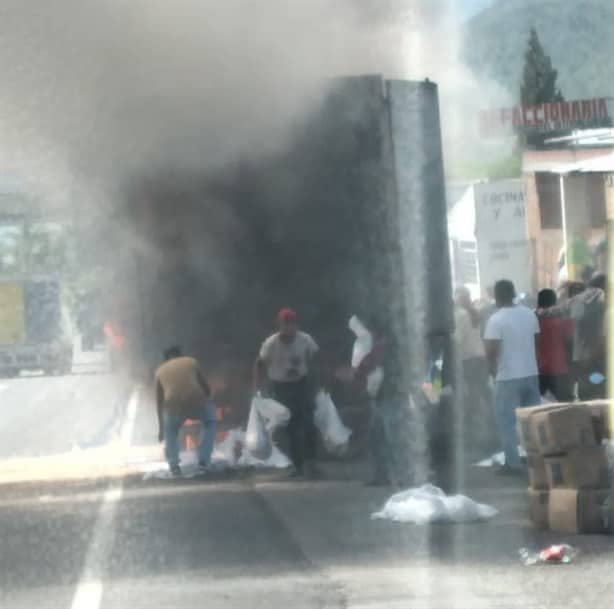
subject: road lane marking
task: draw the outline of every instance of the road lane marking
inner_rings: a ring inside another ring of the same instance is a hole
[[[103,589],[102,572],[114,540],[114,531],[113,524],[116,511],[123,494],[123,481],[116,481],[111,484],[104,493],[101,506],[93,529],[81,576],[72,600],[71,609],[99,609],[102,599]],[[135,388],[130,397],[126,411],[126,415],[120,429],[120,440],[123,445],[129,446],[132,438],[140,393],[139,388]]]
[[[122,445],[126,447],[130,445],[132,440],[140,395],[140,388],[135,388],[132,393],[129,400],[124,421],[120,429],[120,441]]]
[[[102,597],[102,582],[99,580],[93,581],[83,582],[79,584],[71,606],[72,609],[97,609],[100,605]]]

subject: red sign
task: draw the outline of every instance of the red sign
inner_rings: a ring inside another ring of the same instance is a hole
[[[533,106],[519,106],[483,111],[479,115],[480,134],[484,137],[502,137],[516,133],[546,133],[582,129],[607,127],[612,125],[612,113],[609,108],[614,109],[611,98],[596,98],[592,99],[554,102]]]

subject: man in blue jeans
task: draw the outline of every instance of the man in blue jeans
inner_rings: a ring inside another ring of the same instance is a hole
[[[536,353],[536,342],[539,331],[539,324],[536,315],[528,308],[514,304],[515,290],[513,283],[508,280],[500,280],[495,285],[495,298],[497,310],[488,321],[484,335],[486,352],[492,374],[496,378],[495,401],[495,411],[498,429],[505,455],[505,464],[501,470],[502,474],[514,474],[522,472],[522,465],[519,457],[515,410],[522,407],[541,404]]]
[[[181,347],[176,346],[168,349],[164,352],[165,361],[158,369],[155,376],[157,409],[159,426],[159,441],[165,440],[165,454],[171,473],[175,476],[180,476],[178,434],[186,419],[200,420],[202,426],[199,453],[199,465],[206,468],[210,463],[215,438],[216,422],[215,404],[211,398],[211,391],[198,362],[192,357],[183,356]]]

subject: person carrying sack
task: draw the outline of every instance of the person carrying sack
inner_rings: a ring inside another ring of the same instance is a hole
[[[268,387],[271,397],[288,408],[291,414],[287,429],[290,457],[294,466],[293,476],[301,476],[305,474],[311,478],[317,475],[315,463],[316,429],[314,423],[314,400],[317,387],[315,359],[320,348],[310,335],[298,329],[297,314],[293,309],[284,308],[277,315],[278,331],[263,342],[254,366],[254,393],[265,393]]]

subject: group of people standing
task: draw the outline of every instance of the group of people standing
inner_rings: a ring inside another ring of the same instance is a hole
[[[494,285],[494,303],[486,303],[480,307],[473,303],[466,288],[459,288],[456,293],[457,343],[462,359],[466,406],[477,410],[487,420],[493,401],[497,431],[506,456],[502,473],[516,473],[522,470],[517,444],[515,408],[540,404],[543,398],[564,402],[605,397],[606,355],[606,275],[596,273],[586,285],[576,282],[563,285],[558,294],[550,289],[540,290],[534,310],[516,303],[515,287],[511,281],[501,280]],[[489,376],[494,379],[494,401],[491,395]]]
[[[586,400],[605,396],[606,326],[606,277],[599,273],[586,286],[575,283],[567,285],[558,294],[550,289],[540,290],[534,309],[517,303],[514,284],[507,280],[499,280],[494,287],[494,302],[475,304],[465,287],[456,290],[456,344],[462,365],[462,382],[469,443],[484,450],[493,439],[495,426],[505,454],[504,473],[518,473],[523,469],[517,447],[515,408],[539,404],[543,397],[559,401]],[[288,445],[294,476],[315,476],[316,432],[314,422],[315,395],[321,387],[318,360],[319,347],[312,337],[299,329],[297,315],[293,309],[282,309],[277,316],[278,331],[264,341],[254,364],[253,392],[270,396],[288,408],[291,415],[287,428]],[[369,439],[373,484],[407,484],[409,476],[402,428],[404,409],[409,400],[404,361],[395,334],[375,317],[364,321],[372,337],[372,348],[357,366],[338,369],[336,381],[351,384],[371,404]],[[199,454],[201,466],[209,466],[215,434],[215,411],[210,388],[196,360],[183,355],[177,346],[165,352],[165,361],[156,372],[156,390],[161,441],[165,442],[166,459],[173,474],[180,474],[177,438],[180,427],[187,418],[201,420],[204,432]],[[375,389],[367,382],[376,369],[381,373]]]

